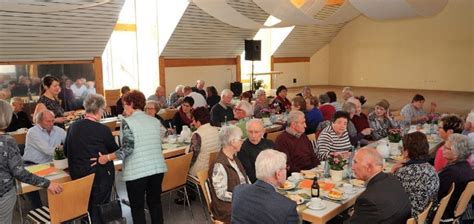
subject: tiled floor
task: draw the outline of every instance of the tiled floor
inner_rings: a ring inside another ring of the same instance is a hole
[[[165,223],[190,224],[196,224],[207,223],[204,210],[201,206],[198,197],[195,201],[191,201],[191,205],[192,213],[187,206],[185,210],[183,205],[178,205],[174,203],[174,199],[177,193],[173,192],[169,194],[162,195],[162,202],[164,218]],[[116,180],[118,193],[121,199],[127,199],[127,194],[125,184],[122,180],[119,173]],[[127,223],[132,224],[132,220],[130,208],[126,205],[122,204],[123,216],[127,219]],[[13,224],[21,224],[18,208],[17,210],[17,206],[14,211],[13,218]],[[30,206],[27,201],[21,200],[24,215],[30,210]],[[41,193],[41,195],[43,202],[47,202],[47,195],[44,189]],[[151,224],[151,222],[147,213],[147,222]],[[204,207],[206,202],[203,199]],[[206,210],[207,213],[207,207]]]

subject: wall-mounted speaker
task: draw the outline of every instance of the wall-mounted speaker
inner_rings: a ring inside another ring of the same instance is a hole
[[[260,61],[261,59],[261,40],[245,40],[245,60],[256,61]]]

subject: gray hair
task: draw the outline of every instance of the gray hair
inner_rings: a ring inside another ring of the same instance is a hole
[[[247,121],[246,125],[246,129],[249,129],[249,126],[254,123],[258,124],[263,128],[265,127],[263,122],[262,119],[252,118],[254,119],[249,119],[251,120]]]
[[[10,125],[12,117],[13,110],[9,103],[8,102],[4,100],[0,100],[0,130],[4,130]]]
[[[355,113],[356,107],[357,106],[353,103],[351,102],[347,102],[345,103],[344,103],[342,107],[342,111],[344,111],[348,113]]]
[[[471,154],[473,149],[473,144],[468,136],[467,136],[460,134],[456,133],[451,135],[448,139],[451,143],[451,148],[457,156],[456,162],[457,161],[463,161],[467,159]]]
[[[286,154],[283,153],[272,149],[267,149],[262,151],[258,154],[258,155],[255,162],[256,178],[262,180],[274,176],[277,171],[281,169],[286,168],[286,162],[287,158]]]
[[[330,101],[330,99],[328,95],[324,93],[324,94],[319,95],[319,100],[321,105],[322,104],[329,103]]]
[[[23,99],[20,97],[12,97],[10,101],[10,103],[12,106],[14,102],[23,102]]]
[[[379,166],[383,166],[383,158],[377,150],[373,148],[367,147],[365,147],[358,150],[358,153],[363,152],[365,152],[366,153],[363,159],[366,163],[369,161],[373,161],[374,165]]]
[[[182,85],[177,85],[175,88],[175,92],[183,91],[181,90],[186,86]]]
[[[84,100],[83,105],[85,109],[86,113],[91,113],[95,114],[99,112],[99,110],[105,107],[106,103],[104,97],[98,94],[88,94]]]
[[[145,108],[146,106],[147,105],[152,104],[158,113],[160,111],[161,107],[159,102],[154,100],[148,100],[147,102],[146,100]]]
[[[39,112],[35,115],[35,119],[34,119],[36,123],[38,123],[42,121],[45,113],[48,113],[52,115],[54,119],[55,115],[52,111],[48,110],[44,110]]]
[[[473,125],[474,127],[474,108],[468,115],[466,119],[466,122],[470,122],[472,126]]]
[[[255,91],[255,96],[257,96],[264,95],[266,93],[263,89],[259,89]]]
[[[242,139],[243,134],[241,129],[238,127],[234,125],[227,125],[229,126],[224,126],[220,129],[219,133],[219,137],[222,147],[230,145],[231,142],[237,140]]]
[[[225,89],[221,91],[221,96],[220,94],[221,98],[225,96],[225,95],[229,95],[233,96],[235,94],[229,89]]]
[[[288,118],[287,121],[289,125],[294,122],[298,120],[297,119],[300,117],[303,117],[304,119],[304,113],[298,110],[293,110],[288,114]]]
[[[253,107],[249,102],[245,101],[239,101],[235,107],[239,107],[239,105],[241,109],[245,111],[246,115],[246,117],[251,117],[253,114]]]

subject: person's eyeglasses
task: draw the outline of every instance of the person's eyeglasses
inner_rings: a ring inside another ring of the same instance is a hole
[[[145,107],[145,110],[154,110],[156,108],[152,107]]]
[[[243,112],[245,110],[238,108],[234,108],[234,111],[238,111]]]

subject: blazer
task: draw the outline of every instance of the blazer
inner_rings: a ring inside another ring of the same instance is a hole
[[[284,196],[278,193],[273,186],[261,180],[257,180],[254,184],[244,184],[236,186],[233,192],[232,207],[232,218],[231,216],[232,223],[236,223],[240,224],[245,223],[266,223],[270,224],[287,223],[298,223],[299,219],[296,208],[296,203]]]
[[[392,224],[406,223],[406,221],[411,215],[411,204],[408,196],[399,180],[393,175],[380,172],[369,181],[364,192],[356,199],[354,206],[354,212],[351,218],[349,219],[349,223],[368,223],[373,224],[375,223]]]

